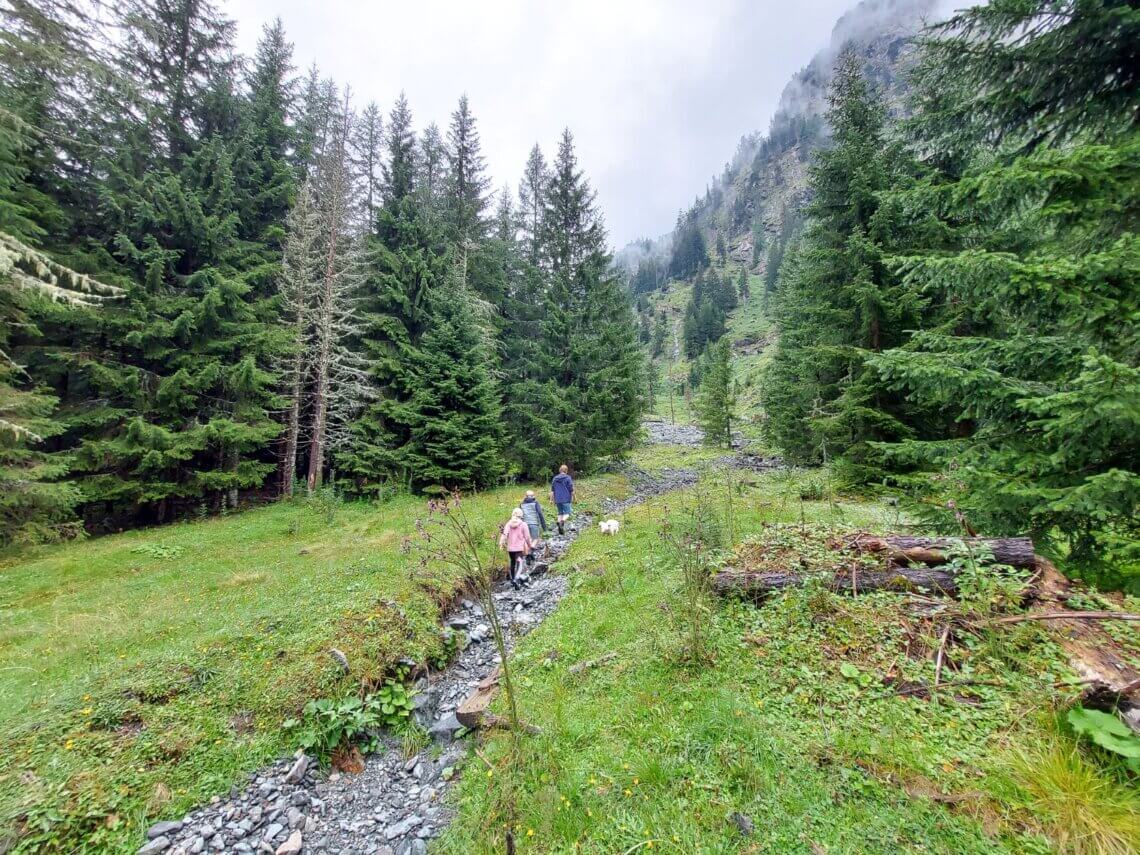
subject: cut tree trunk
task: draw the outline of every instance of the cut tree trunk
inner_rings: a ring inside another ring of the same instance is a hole
[[[858,537],[847,541],[847,545],[861,553],[884,554],[894,564],[905,566],[914,564],[941,565],[949,562],[948,551],[965,549],[975,555],[986,553],[993,555],[993,563],[1022,568],[1034,568],[1037,562],[1031,538],[974,538],[891,536],[887,537]]]
[[[920,566],[911,568],[898,568],[881,571],[860,571],[853,574],[848,570],[836,571],[826,581],[827,588],[837,592],[860,593],[882,590],[906,592],[915,591],[953,595],[957,592],[955,573],[945,568]],[[803,585],[809,575],[798,572],[752,572],[727,569],[718,573],[713,580],[713,590],[720,595],[737,595],[754,599],[760,599],[790,587]]]
[[[467,697],[459,706],[456,711],[456,718],[465,727],[470,730],[479,729],[483,724],[486,711],[498,690],[498,681],[502,672],[497,667],[494,672],[478,684],[474,692]]]

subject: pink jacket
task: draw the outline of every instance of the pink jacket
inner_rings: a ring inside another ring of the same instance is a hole
[[[520,552],[529,550],[533,545],[528,526],[522,520],[512,519],[505,525],[499,541],[501,547],[505,545],[506,549],[511,552]]]

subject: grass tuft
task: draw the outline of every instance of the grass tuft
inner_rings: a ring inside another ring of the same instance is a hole
[[[1111,778],[1085,758],[1077,747],[1055,744],[1041,750],[1021,753],[1017,765],[1019,778],[1030,796],[1032,808],[1046,820],[1048,830],[1059,851],[1071,855],[1126,855],[1140,851],[1140,792]]]

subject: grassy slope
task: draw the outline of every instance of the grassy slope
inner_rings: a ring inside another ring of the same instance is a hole
[[[757,609],[749,606],[718,607],[708,619],[716,661],[696,669],[678,662],[679,633],[669,618],[678,604],[678,575],[661,560],[660,524],[677,513],[676,496],[630,510],[616,539],[589,532],[572,549],[572,591],[555,614],[519,645],[516,672],[524,716],[543,731],[520,742],[513,761],[510,737],[496,735],[482,751],[495,770],[473,762],[458,794],[459,817],[440,847],[448,853],[502,852],[505,821],[514,813],[519,852],[894,852],[1046,852],[1052,847],[1042,832],[1055,814],[1067,815],[1068,830],[1080,835],[1086,822],[1111,822],[1119,832],[1140,841],[1140,799],[1064,747],[1047,710],[1059,694],[1053,685],[1067,670],[1041,626],[1023,625],[994,647],[955,653],[970,677],[1002,683],[968,690],[976,703],[903,699],[883,690],[878,677],[898,662],[908,679],[933,680],[932,656],[902,656],[903,598],[889,594],[858,598],[796,593]],[[759,480],[737,511],[738,530],[746,534],[774,521],[800,521],[799,476],[770,475]],[[812,502],[803,507],[808,520],[830,527],[892,527],[894,514],[869,504]],[[756,830],[745,839],[729,820],[737,810],[751,818]],[[570,666],[611,653],[617,657],[576,676]],[[855,680],[839,672],[844,661],[859,668]],[[1126,836],[1115,851],[1129,851]]]
[[[402,553],[401,544],[425,509],[423,501],[404,496],[382,506],[345,505],[330,523],[321,510],[305,503],[275,505],[229,517],[135,532],[29,553],[0,566],[0,851],[5,830],[22,809],[35,805],[30,821],[43,827],[42,840],[64,848],[127,848],[155,816],[173,816],[225,789],[240,776],[291,749],[279,725],[312,697],[344,694],[365,675],[378,676],[402,654],[420,658],[438,646],[438,604],[452,594],[454,579],[437,588],[421,587],[415,577],[416,556]],[[519,499],[520,488],[484,494],[467,501],[472,518],[489,533]],[[617,478],[583,484],[583,505],[600,489],[621,490]],[[354,668],[344,678],[326,652],[334,645],[345,652]]]
[[[759,397],[760,372],[770,358],[771,347],[760,353],[734,356],[733,363],[734,376],[738,385],[738,410],[741,428],[747,438],[755,442],[760,439],[758,416],[762,407]],[[762,298],[763,278],[752,274],[750,278],[751,299],[730,314],[727,324],[728,335],[734,340],[759,340],[771,334],[774,326],[765,311]],[[662,310],[668,310],[671,318],[681,318],[692,291],[692,283],[673,280],[666,284],[662,291],[651,294],[651,312],[654,316]],[[664,355],[655,361],[660,384],[671,381],[674,386],[688,379],[690,363],[682,351],[679,360],[672,360],[672,337],[667,340]],[[660,385],[652,414],[666,421],[673,417],[678,423],[688,423],[693,420],[692,412],[683,399],[675,396],[671,413],[666,385]]]

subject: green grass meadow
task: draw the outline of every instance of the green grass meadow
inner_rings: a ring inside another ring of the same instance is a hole
[[[908,680],[932,682],[936,622],[915,620],[905,596],[884,594],[851,598],[808,587],[761,606],[710,601],[703,620],[709,655],[697,665],[682,656],[687,629],[679,572],[662,533],[691,511],[692,492],[667,494],[625,511],[617,537],[586,530],[560,565],[572,588],[558,609],[518,645],[514,666],[523,717],[542,731],[536,736],[489,735],[451,795],[459,816],[432,851],[501,854],[509,830],[520,853],[934,852],[1128,852],[1140,837],[1140,796],[1117,769],[1075,743],[1058,724],[1057,710],[1074,695],[1064,657],[1045,627],[1031,623],[956,648],[954,674],[978,684],[926,700],[896,696],[880,679],[889,669]],[[280,726],[311,698],[346,696],[406,655],[422,660],[440,649],[439,612],[459,592],[460,579],[422,575],[416,551],[405,548],[427,510],[423,500],[405,496],[378,505],[294,501],[223,517],[37,550],[3,563],[0,608],[0,850],[79,852],[133,851],[151,822],[181,815],[296,747]],[[896,529],[900,511],[876,502],[830,496],[824,473],[794,472],[737,475],[733,491],[712,477],[705,499],[731,543],[747,540],[781,523],[829,531]],[[493,550],[496,526],[521,497],[521,486],[465,499],[466,510]],[[630,461],[648,471],[713,465],[723,450],[655,447],[636,450]],[[582,481],[580,510],[600,510],[602,496],[626,496],[628,481],[613,475]],[[343,676],[327,651],[334,646],[347,655],[352,671]]]
[[[0,568],[0,832],[0,844],[18,828],[24,850],[121,851],[139,843],[146,826],[157,818],[176,817],[293,748],[280,725],[312,698],[348,694],[365,677],[379,677],[402,655],[422,660],[440,647],[439,610],[457,591],[459,579],[421,579],[416,553],[405,553],[404,542],[427,511],[424,499],[404,496],[381,505],[348,503],[331,509],[316,502],[286,502],[230,516],[137,531],[10,556]],[[467,498],[465,508],[493,551],[496,528],[522,496],[522,486]],[[624,482],[612,477],[583,483],[581,507],[588,507],[603,490],[619,496]],[[352,672],[344,677],[327,652],[334,646],[347,654]]]
[[[623,529],[612,539],[590,531],[573,546],[571,591],[555,613],[518,646],[515,678],[524,719],[542,730],[539,736],[495,736],[482,750],[489,764],[471,761],[457,798],[460,814],[438,849],[455,854],[503,852],[510,831],[520,853],[873,853],[906,852],[972,853],[1127,852],[1140,841],[1140,796],[1118,773],[1079,750],[1058,728],[1054,708],[1076,694],[1055,684],[1070,677],[1061,652],[1041,625],[1023,625],[996,640],[955,652],[956,678],[971,677],[979,684],[926,700],[896,696],[879,678],[893,666],[905,679],[933,682],[934,628],[913,620],[904,597],[887,593],[854,598],[804,588],[761,606],[713,603],[706,622],[712,659],[695,666],[680,657],[685,634],[679,576],[662,547],[662,523],[680,519],[683,500],[671,495],[625,512]],[[898,525],[893,508],[854,501],[799,501],[810,474],[764,476],[734,502],[734,530],[744,539],[775,523],[884,530]],[[905,656],[908,628],[918,626],[925,655]],[[752,831],[742,834],[733,814],[747,817]],[[597,665],[575,672],[575,664],[589,661]]]

